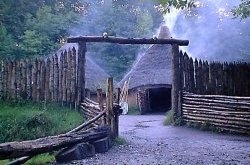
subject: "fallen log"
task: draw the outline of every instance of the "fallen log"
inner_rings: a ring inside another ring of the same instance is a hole
[[[26,156],[31,156],[47,152],[49,152],[57,150],[61,148],[72,146],[78,143],[87,142],[92,142],[97,140],[103,138],[107,137],[109,135],[110,131],[107,127],[102,127],[90,132],[83,131],[79,132],[74,132],[66,134],[63,134],[55,136],[51,136],[34,140],[25,141],[21,142],[12,142],[4,143],[0,144],[0,160],[5,159],[16,158]]]

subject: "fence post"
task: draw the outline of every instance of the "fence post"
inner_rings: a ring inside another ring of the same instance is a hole
[[[172,45],[172,69],[173,73],[172,86],[172,92],[171,90],[172,96],[172,110],[174,111],[175,117],[175,118],[179,116],[180,116],[179,108],[178,107],[179,91],[181,90],[180,83],[180,75],[179,60],[180,56],[179,51],[179,46],[177,44],[173,44],[175,45]]]
[[[103,95],[102,90],[103,89],[99,88],[97,90],[97,102],[99,103],[100,111],[101,113],[104,109],[103,104]],[[101,122],[104,126],[106,123],[106,115],[105,113],[101,120]]]
[[[115,137],[118,137],[119,135],[119,111],[118,110],[120,97],[121,89],[120,88],[116,88],[116,90],[115,94],[116,98],[115,103],[116,101],[117,105],[114,116],[115,126]]]
[[[78,79],[77,84],[77,107],[79,106],[81,101],[83,101],[83,100],[85,96],[85,67],[86,59],[85,55],[86,51],[86,43],[84,42],[78,42],[78,55],[77,72],[77,81]]]
[[[107,79],[106,96],[106,106],[107,110],[106,115],[107,124],[111,127],[111,136],[113,137],[115,133],[115,129],[114,125],[115,123],[114,119],[113,102],[113,78],[111,77]]]

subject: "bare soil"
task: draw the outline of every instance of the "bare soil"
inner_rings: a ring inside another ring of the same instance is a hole
[[[166,165],[170,164],[175,165],[176,164],[180,165],[184,164],[197,165],[239,165],[250,165],[250,137],[231,135],[225,135],[217,133],[207,132],[189,128],[169,126],[164,126],[163,123],[165,116],[163,115],[124,115],[120,117],[120,136],[126,139],[127,144],[113,147],[105,154],[96,154],[95,157],[83,160],[70,162],[70,164],[99,165]]]

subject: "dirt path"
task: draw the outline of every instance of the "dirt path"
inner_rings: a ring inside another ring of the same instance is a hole
[[[97,154],[95,157],[84,160],[72,162],[71,164],[108,165],[114,164],[123,165],[131,165],[172,164],[203,164],[205,165],[210,164],[212,165],[217,164],[219,165],[230,164],[250,165],[250,137],[246,137],[229,135],[224,135],[187,128],[168,126],[163,126],[164,115],[156,115],[120,116],[120,136],[126,139],[128,144],[121,146],[115,146],[106,153],[104,154]]]

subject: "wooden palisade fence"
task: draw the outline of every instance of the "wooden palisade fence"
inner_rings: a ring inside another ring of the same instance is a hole
[[[238,62],[225,63],[213,62],[208,63],[208,61],[197,60],[197,59],[194,60],[185,53],[180,52],[180,66],[181,70],[180,75],[182,80],[181,85],[184,91],[193,92],[199,94],[209,94],[239,96],[250,96],[250,63]]]
[[[0,99],[10,100],[18,100],[22,99],[27,100],[31,100],[34,102],[42,101],[51,102],[55,102],[77,107],[83,98],[82,94],[84,90],[84,77],[82,69],[85,65],[85,59],[82,59],[82,54],[79,49],[77,54],[75,47],[71,49],[67,50],[60,54],[61,55],[56,54],[52,56],[45,59],[35,59],[34,61],[22,60],[4,60],[0,62]]]
[[[235,132],[250,134],[250,63],[229,63],[209,62],[195,59],[195,61],[185,53],[180,52],[177,57],[176,63],[173,67],[177,70],[177,74],[173,76],[176,78],[175,85],[180,92],[178,95],[179,99],[176,110],[177,114],[181,115],[184,121],[197,123],[210,124],[222,129]]]

